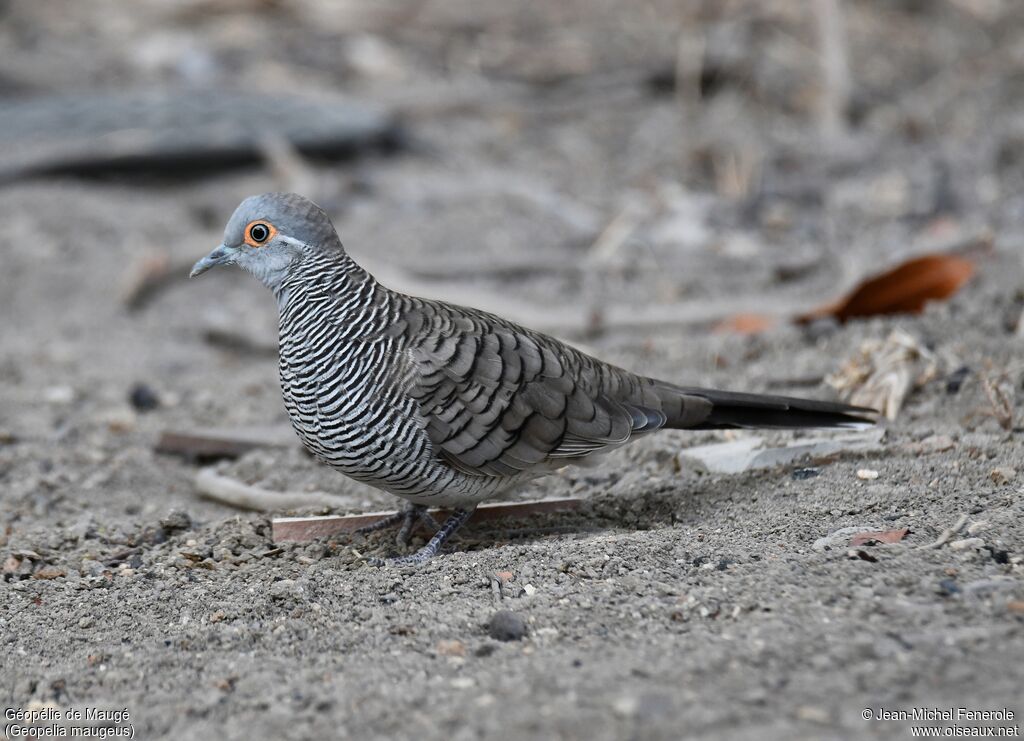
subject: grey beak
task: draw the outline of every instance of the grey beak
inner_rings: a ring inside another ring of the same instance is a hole
[[[195,263],[190,273],[190,278],[195,277],[218,265],[230,264],[234,263],[236,250],[235,248],[228,247],[222,244],[217,247],[206,256]]]

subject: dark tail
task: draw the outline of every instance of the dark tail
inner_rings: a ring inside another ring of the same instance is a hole
[[[876,410],[844,404],[782,396],[730,392],[707,389],[664,385],[679,395],[680,406],[679,415],[669,414],[665,427],[679,429],[770,428],[780,429],[793,428],[862,428],[874,425],[875,421],[866,415],[877,414]]]

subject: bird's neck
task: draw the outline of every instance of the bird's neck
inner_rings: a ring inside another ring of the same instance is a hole
[[[354,317],[365,314],[366,309],[386,302],[388,292],[363,268],[359,265],[343,250],[309,254],[293,265],[287,277],[273,288],[281,317],[298,312],[314,303],[320,307],[320,311],[327,312],[340,319],[348,315]]]

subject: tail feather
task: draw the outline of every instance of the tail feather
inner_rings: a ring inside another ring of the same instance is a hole
[[[771,429],[804,428],[866,428],[876,423],[866,415],[878,414],[874,409],[838,403],[783,396],[730,392],[699,388],[677,387],[672,388],[680,397],[680,415],[670,415],[664,427],[680,429],[766,428]],[[699,417],[695,418],[694,409],[700,409]]]

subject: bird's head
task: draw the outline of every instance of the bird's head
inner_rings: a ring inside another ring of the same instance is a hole
[[[270,288],[276,291],[293,266],[313,251],[329,249],[341,250],[341,245],[330,219],[320,207],[302,196],[289,193],[268,193],[247,198],[237,208],[226,226],[222,243],[193,266],[190,277],[195,277],[218,265],[236,264],[254,275]]]

